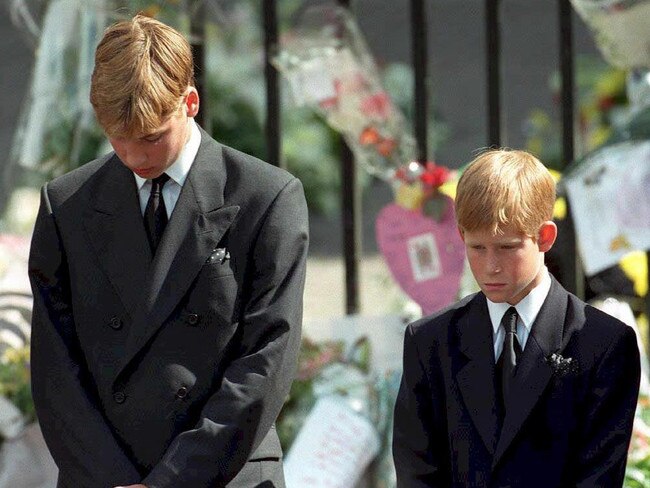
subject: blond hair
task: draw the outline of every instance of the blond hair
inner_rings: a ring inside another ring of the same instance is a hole
[[[154,19],[141,15],[137,15],[131,20],[119,22],[107,28],[95,52],[95,67],[92,75],[90,99],[99,123],[109,136],[123,136],[144,135],[153,132],[163,124],[166,119],[180,108],[183,96],[189,86],[194,86],[193,61],[191,47],[185,38],[176,30]]]
[[[495,235],[503,233],[504,227],[509,227],[535,238],[542,223],[552,219],[554,203],[556,197],[554,180],[543,164],[531,154],[519,150],[497,149],[484,152],[475,158],[464,172],[458,183],[455,203],[458,226],[462,231],[489,230]]]

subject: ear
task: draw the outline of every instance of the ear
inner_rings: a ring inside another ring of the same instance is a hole
[[[198,114],[199,108],[199,96],[198,92],[194,86],[189,86],[186,94],[184,104],[185,109],[187,117],[194,117]]]
[[[558,232],[557,227],[555,223],[551,221],[545,221],[540,227],[538,234],[538,238],[537,242],[540,252],[545,252],[549,251],[552,247],[557,237]]]

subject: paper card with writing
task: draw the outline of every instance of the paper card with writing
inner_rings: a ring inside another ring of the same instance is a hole
[[[378,454],[380,447],[380,440],[376,430],[370,421],[356,413],[346,404],[345,399],[335,396],[321,397],[308,416],[286,457],[284,467],[287,488],[347,488],[354,487],[374,457]]]
[[[650,140],[637,142],[625,142],[602,148],[594,152],[573,171],[564,178],[576,230],[576,236],[586,274],[590,276],[618,263],[623,256],[632,251],[650,249]]]

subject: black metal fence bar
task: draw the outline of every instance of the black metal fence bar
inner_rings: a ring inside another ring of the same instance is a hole
[[[485,5],[486,31],[486,49],[488,116],[488,146],[500,146],[501,142],[501,131],[500,70],[500,49],[499,0],[486,0]]]
[[[263,7],[265,62],[266,94],[266,119],[265,132],[267,148],[267,161],[272,164],[278,166],[283,166],[283,161],[281,155],[281,131],[280,108],[280,97],[279,78],[277,70],[271,63],[271,59],[275,54],[278,42],[277,4],[276,0],[263,0]]]
[[[346,310],[346,314],[355,314],[360,312],[359,277],[359,269],[361,250],[361,204],[358,183],[357,167],[352,152],[341,138],[342,147],[341,155],[342,201],[342,216],[344,247]],[[350,7],[350,0],[339,0],[339,4],[344,7]]]
[[[575,159],[574,132],[574,60],[573,37],[573,25],[572,8],[569,0],[558,0],[559,28],[559,49],[561,80],[561,99],[562,143],[562,160],[565,167]],[[563,272],[564,277],[563,284],[567,289],[581,298],[585,298],[585,278],[581,262],[578,255],[575,228],[567,199],[567,216],[568,222],[567,229],[570,229],[571,235],[568,241],[567,252],[573,259],[567,260],[568,266]]]
[[[359,278],[359,269],[361,250],[361,209],[360,194],[358,188],[357,168],[350,148],[342,140],[341,157],[342,166],[341,170],[342,180],[342,215],[344,246],[345,280],[346,314],[355,314],[360,312]]]
[[[574,139],[574,66],[572,12],[572,8],[569,0],[558,0],[559,11],[560,43],[560,65],[562,85],[561,97],[562,101],[561,107],[562,111],[562,139],[563,161],[565,166],[571,162],[575,158]]]
[[[428,158],[427,150],[428,146],[428,118],[429,96],[428,89],[429,85],[427,65],[427,22],[426,7],[423,0],[411,0],[411,22],[412,44],[412,60],[414,68],[414,124],[417,147],[417,158],[420,163],[424,163]]]

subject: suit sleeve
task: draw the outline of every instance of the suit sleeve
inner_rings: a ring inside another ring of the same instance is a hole
[[[193,430],[183,432],[174,439],[162,459],[141,483],[151,488],[193,488],[206,486],[223,486],[237,474],[268,432],[275,421],[287,396],[294,376],[300,344],[302,316],[302,303],[308,243],[307,207],[299,180],[293,179],[279,192],[267,212],[253,247],[251,258],[253,275],[248,298],[239,328],[238,350],[225,371],[221,386],[209,399],[202,411],[200,420]]]
[[[581,417],[585,420],[581,430],[581,441],[579,447],[576,486],[581,488],[606,486],[611,487],[622,487],[624,478],[628,449],[631,437],[634,415],[638,397],[640,378],[640,367],[639,352],[634,330],[625,326],[624,331],[609,347],[596,370],[590,396],[586,404],[586,410]]]
[[[433,403],[442,396],[435,392],[422,364],[411,325],[405,332],[403,360],[403,373],[394,411],[393,444],[393,456],[396,469],[398,488],[443,488],[449,485],[442,473],[442,453],[439,448],[447,445],[447,440],[441,426],[441,421]]]
[[[141,476],[120,447],[100,410],[76,339],[74,318],[70,295],[70,287],[66,254],[58,234],[46,187],[42,191],[41,204],[32,239],[29,262],[29,275],[34,298],[31,339],[31,360],[32,392],[38,418],[45,440],[52,455],[68,484],[82,488],[107,487],[138,482]]]

